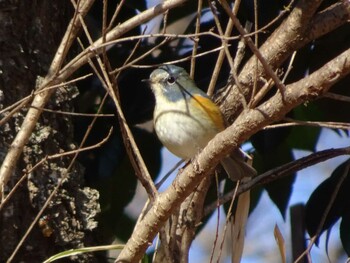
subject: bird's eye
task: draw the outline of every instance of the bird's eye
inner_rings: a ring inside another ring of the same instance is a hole
[[[175,83],[176,79],[172,76],[169,76],[167,79],[167,83],[171,85]]]

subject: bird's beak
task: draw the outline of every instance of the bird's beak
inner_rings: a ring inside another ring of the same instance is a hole
[[[151,80],[149,79],[143,79],[140,81],[148,84],[151,84]]]

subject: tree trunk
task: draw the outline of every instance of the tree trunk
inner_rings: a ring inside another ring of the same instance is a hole
[[[73,9],[70,1],[52,1],[42,0],[32,1],[1,1],[0,17],[0,110],[12,105],[33,92],[40,76],[45,76],[68,23],[73,13]],[[5,196],[9,193],[22,176],[26,176],[0,210],[0,258],[4,260],[9,258],[54,189],[65,174],[70,163],[72,157],[63,157],[46,161],[31,171],[34,166],[46,156],[75,149],[72,121],[69,115],[60,114],[49,112],[44,112],[23,152],[20,160],[4,190]],[[23,243],[13,258],[13,262],[39,262],[56,253],[71,248],[86,246],[92,243],[93,235],[93,230],[97,225],[95,217],[99,211],[98,196],[98,191],[83,186],[83,168],[76,162],[68,172],[68,176]],[[21,107],[5,124],[0,127],[0,159],[3,160],[18,130],[27,111],[26,107]],[[53,110],[68,111],[73,111],[72,100],[77,93],[75,86],[58,88],[46,108]],[[80,262],[93,262],[98,260],[91,255],[85,254],[74,259]],[[5,117],[11,110],[1,111],[1,119]]]

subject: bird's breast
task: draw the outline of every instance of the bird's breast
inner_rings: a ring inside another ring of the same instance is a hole
[[[201,110],[184,100],[173,103],[167,102],[163,103],[158,101],[154,113],[154,122],[155,130],[160,140],[164,145],[167,148],[174,154],[181,158],[188,159],[194,157],[199,150],[205,147],[208,142],[220,131],[212,119]]]

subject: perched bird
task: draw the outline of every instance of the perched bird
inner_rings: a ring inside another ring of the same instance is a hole
[[[216,134],[225,129],[224,120],[219,108],[203,91],[198,88],[194,82],[183,68],[173,65],[163,65],[152,72],[150,76],[149,83],[155,96],[156,103],[154,113],[154,128],[159,139],[168,150],[178,157],[185,159],[192,159],[200,150],[204,148],[207,144]],[[247,176],[252,176],[257,173],[251,166],[244,162],[243,155],[239,151],[233,157],[228,156],[222,159],[221,163],[231,179],[235,181]]]

